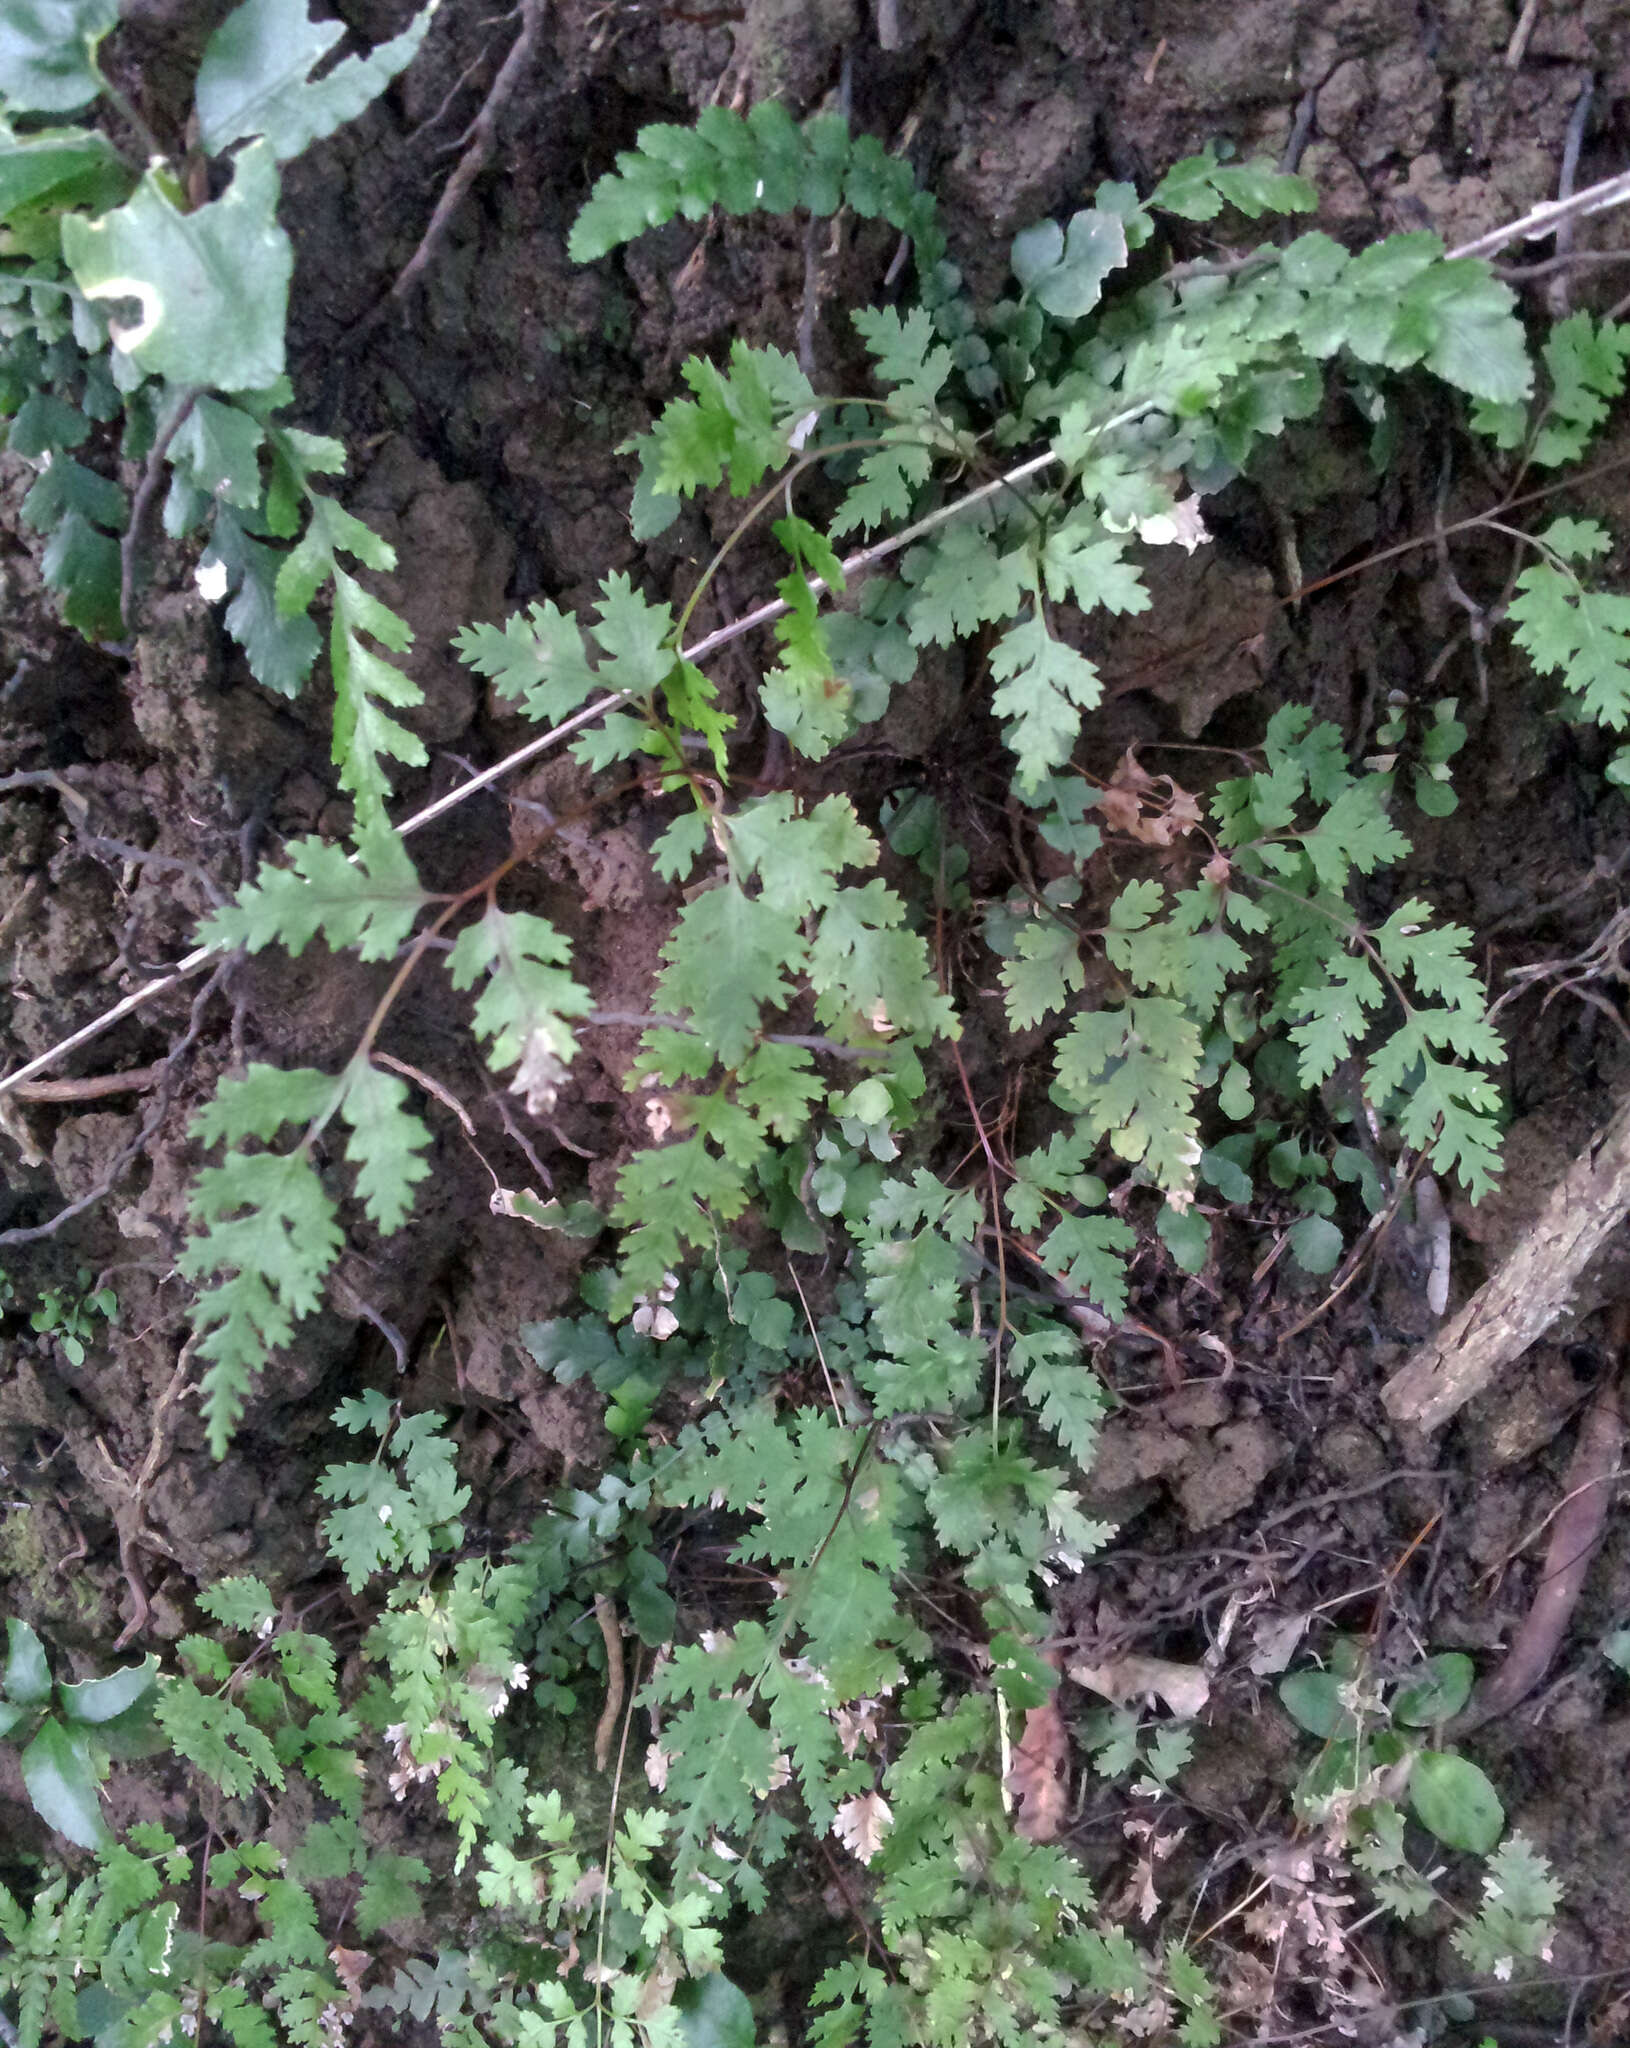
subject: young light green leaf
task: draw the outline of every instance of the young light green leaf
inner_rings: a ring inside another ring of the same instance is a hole
[[[1215,218],[1226,201],[1255,218],[1263,212],[1313,211],[1317,204],[1317,193],[1309,181],[1297,175],[1280,172],[1268,159],[1255,159],[1242,165],[1221,165],[1215,144],[1208,143],[1202,153],[1181,159],[1169,169],[1146,201],[1147,206],[1171,212],[1189,220],[1204,221]]]
[[[332,757],[338,768],[340,784],[355,796],[359,815],[364,821],[380,817],[391,787],[383,763],[387,757],[412,766],[422,765],[429,759],[423,741],[390,716],[384,707],[411,708],[423,702],[423,690],[402,671],[370,649],[362,637],[366,632],[392,651],[402,652],[413,637],[406,623],[335,564],[333,568],[334,606],[330,653],[336,700],[333,721]]]
[[[954,1004],[938,987],[925,941],[918,931],[907,928],[906,905],[897,893],[875,878],[862,886],[841,888],[826,909],[808,952],[808,973],[816,994],[816,1017],[821,1024],[954,1036],[960,1031]]]
[[[345,1070],[338,1113],[351,1130],[345,1156],[357,1169],[356,1192],[370,1218],[383,1233],[392,1233],[406,1221],[414,1207],[413,1187],[430,1173],[430,1162],[421,1155],[430,1144],[430,1134],[422,1119],[406,1109],[407,1085],[401,1077],[378,1067],[361,1055]]]
[[[791,456],[793,432],[815,401],[809,380],[793,359],[775,348],[755,348],[739,338],[732,345],[728,371],[694,355],[683,364],[682,375],[696,395],[695,400],[670,400],[646,438],[650,454],[646,471],[652,491],[685,495],[719,484],[728,470],[731,495],[744,496],[755,490],[767,471],[780,468]]]
[[[278,161],[289,161],[363,111],[416,55],[439,2],[430,0],[399,35],[376,47],[367,57],[347,57],[314,79],[311,75],[345,31],[343,22],[311,21],[304,0],[245,0],[217,28],[206,45],[193,91],[203,150],[213,156],[246,137],[265,137]]]
[[[1005,736],[1018,760],[1017,786],[1027,795],[1067,762],[1079,736],[1082,712],[1096,707],[1102,696],[1101,677],[1092,662],[1049,632],[1038,610],[1006,631],[990,656],[990,668],[1000,685],[992,699],[992,709],[1009,721]]]
[[[262,867],[234,902],[212,913],[199,928],[200,943],[230,949],[242,946],[255,953],[274,941],[296,956],[319,932],[333,951],[354,947],[364,961],[392,958],[406,939],[420,907],[428,900],[402,840],[381,818],[359,831],[357,858],[349,859],[341,847],[312,836],[290,842],[286,848],[288,868]]]
[[[270,1741],[235,1702],[223,1696],[205,1694],[189,1680],[172,1680],[161,1692],[155,1714],[177,1753],[194,1764],[229,1797],[248,1797],[263,1783],[281,1790],[286,1780]]]
[[[1017,934],[1015,955],[1004,961],[999,976],[1005,991],[1009,1020],[1015,1029],[1028,1029],[1067,1006],[1069,994],[1083,989],[1085,978],[1078,934],[1062,919],[1028,919]]]
[[[257,1635],[276,1617],[276,1604],[264,1582],[255,1577],[244,1575],[220,1580],[201,1588],[198,1595],[199,1605],[225,1628]]]
[[[455,989],[465,989],[484,976],[485,982],[474,1009],[476,1031],[491,1041],[488,1058],[495,1069],[521,1062],[516,1086],[552,1107],[554,1093],[578,1047],[566,1019],[587,1014],[593,1007],[593,997],[563,969],[571,957],[570,944],[545,920],[526,912],[507,913],[490,904],[482,918],[461,932],[446,965]]]
[[[1591,591],[1546,561],[1525,569],[1517,578],[1517,592],[1507,610],[1515,626],[1514,636],[1540,674],[1562,673],[1566,687],[1589,717],[1618,731],[1630,724],[1630,597],[1615,591]]]
[[[1127,1259],[1136,1246],[1136,1234],[1124,1220],[1110,1215],[1065,1213],[1040,1244],[1040,1255],[1047,1270],[1094,1304],[1107,1316],[1118,1321],[1126,1313],[1128,1290]]]
[[[689,1016],[695,1030],[726,1066],[738,1067],[751,1049],[765,1005],[780,1007],[792,994],[786,971],[796,971],[807,959],[807,949],[795,918],[744,892],[738,885],[728,883],[704,892],[682,910],[664,950],[665,967],[656,992],[663,1006]]]
[[[974,632],[981,623],[994,623],[1012,617],[1023,605],[1029,586],[1029,559],[1023,551],[1008,551],[971,516],[965,516],[942,529],[934,539],[911,549],[904,558],[901,574],[914,591],[907,610],[907,625],[915,645],[950,645]]]
[[[1102,1383],[1083,1357],[1081,1344],[1072,1333],[1054,1325],[1016,1338],[1009,1356],[1009,1371],[1023,1386],[1027,1398],[1036,1408],[1042,1425],[1051,1432],[1078,1466],[1085,1470],[1092,1464],[1100,1423],[1110,1404]]]
[[[201,385],[225,391],[261,391],[281,377],[292,247],[275,217],[280,183],[271,150],[257,142],[237,157],[232,185],[222,197],[184,215],[156,178],[149,173],[127,204],[94,220],[73,213],[62,220],[63,253],[81,290],[91,301],[136,301],[135,320],[110,324],[112,340],[140,369],[179,385]]]
[[[199,1296],[194,1315],[201,1356],[210,1362],[202,1383],[211,1453],[223,1456],[241,1415],[250,1385],[272,1350],[290,1341],[296,1320],[319,1306],[324,1278],[344,1244],[333,1202],[303,1150],[288,1154],[231,1155],[224,1164],[203,1169],[195,1185],[192,1210],[199,1232],[184,1248],[177,1264],[184,1277],[199,1281],[220,1274]]]
[[[1192,1189],[1201,1152],[1193,1103],[1201,1059],[1201,1035],[1184,1006],[1164,997],[1133,996],[1122,1009],[1105,1009],[1078,1016],[1060,1043],[1057,1058],[1058,1086],[1064,1100],[1081,1111],[1083,1124],[1092,1137],[1107,1137],[1117,1155],[1133,1163],[1142,1161],[1168,1195],[1183,1195]]]
[[[363,1883],[357,1901],[357,1928],[364,1939],[371,1939],[391,1923],[410,1920],[425,1909],[421,1888],[431,1880],[430,1868],[418,1857],[376,1852],[368,1856]]]
[[[874,373],[880,383],[891,388],[891,412],[932,414],[941,392],[955,365],[951,349],[936,344],[936,329],[932,315],[923,307],[914,308],[903,317],[892,307],[857,308],[850,316],[873,358]]]
[[[454,645],[462,660],[493,682],[501,695],[518,701],[539,724],[555,724],[575,711],[603,684],[588,660],[581,631],[575,620],[548,601],[533,602],[524,613],[512,614],[501,630],[489,624],[468,625],[455,634]]]

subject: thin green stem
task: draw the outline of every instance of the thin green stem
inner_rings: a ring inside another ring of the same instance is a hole
[[[1236,866],[1235,873],[1289,900],[1317,912],[1347,939],[1361,947],[1388,985],[1409,1021],[1416,1013],[1407,996],[1373,943],[1368,928],[1357,922],[1344,919],[1318,898],[1301,894],[1265,876],[1254,875]]]
[[[682,649],[686,631],[698,603],[727,559],[766,510],[784,494],[804,471],[838,455],[859,450],[875,451],[893,444],[878,436],[864,436],[802,452],[789,470],[785,471],[748,506],[709,561],[676,622],[673,637],[676,648]],[[828,587],[818,578],[812,580],[823,590]],[[936,444],[925,442],[917,444],[932,448]]]

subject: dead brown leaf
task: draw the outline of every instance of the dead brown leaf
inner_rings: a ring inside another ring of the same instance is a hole
[[[1129,747],[1121,758],[1111,778],[1110,786],[1142,793],[1152,792],[1158,788],[1160,782],[1143,769],[1136,756],[1135,748]]]
[[[1200,825],[1202,814],[1197,799],[1168,776],[1154,777],[1144,770],[1130,747],[1121,758],[1108,784],[1098,797],[1098,805],[1113,829],[1123,832],[1140,843],[1165,848]],[[1162,789],[1170,793],[1161,799]]]
[[[1203,1669],[1165,1660],[1128,1655],[1095,1664],[1071,1664],[1070,1677],[1089,1689],[1119,1704],[1151,1694],[1159,1696],[1179,1719],[1193,1719],[1202,1711],[1209,1697],[1209,1680]]]
[[[1015,1831],[1024,1838],[1037,1843],[1056,1841],[1068,1812],[1069,1741],[1055,1695],[1042,1704],[1027,1711],[1022,1739],[1013,1751],[1005,1789],[1019,1802]]]
[[[1135,837],[1140,836],[1143,822],[1141,801],[1134,792],[1111,785],[1100,793],[1099,807],[1111,828]]]
[[[1172,797],[1166,811],[1166,818],[1178,834],[1185,835],[1203,822],[1201,808],[1196,796],[1171,781]]]
[[[892,1809],[878,1792],[873,1791],[853,1796],[838,1807],[832,1821],[832,1831],[859,1861],[869,1862],[876,1853],[892,1821]]]
[[[372,1950],[356,1950],[335,1944],[327,1953],[350,2007],[354,2010],[360,2002],[362,1978],[375,1958]]]

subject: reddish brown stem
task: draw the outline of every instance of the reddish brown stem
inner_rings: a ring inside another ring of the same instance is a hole
[[[1564,1504],[1556,1515],[1540,1581],[1527,1613],[1497,1671],[1477,1693],[1453,1730],[1462,1734],[1512,1709],[1531,1693],[1548,1671],[1567,1629],[1591,1563],[1602,1540],[1620,1460],[1623,1432],[1615,1375],[1610,1373],[1598,1388],[1585,1417],[1566,1479]]]

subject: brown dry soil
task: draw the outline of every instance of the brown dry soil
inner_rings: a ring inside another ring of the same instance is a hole
[[[299,253],[291,368],[308,425],[346,439],[355,505],[401,552],[383,592],[413,622],[430,768],[400,789],[415,804],[522,738],[447,653],[451,629],[542,596],[580,605],[612,568],[682,596],[711,532],[697,513],[642,554],[628,537],[623,441],[672,390],[680,358],[739,335],[788,346],[804,305],[806,240],[794,224],[677,224],[589,271],[568,264],[564,236],[591,182],[643,122],[777,93],[801,113],[849,91],[854,122],[911,151],[976,291],[997,288],[1014,229],[1072,206],[1105,174],[1141,182],[1213,136],[1278,156],[1297,131],[1328,229],[1350,241],[1429,224],[1452,244],[1552,196],[1570,114],[1595,81],[1578,181],[1619,168],[1630,136],[1630,14],[1613,0],[1543,4],[1516,64],[1510,0],[1159,0],[1115,10],[1051,0],[879,0],[900,46],[887,52],[859,0],[738,0],[722,7],[558,0],[485,170],[405,310],[344,345],[412,252],[514,26],[471,0],[450,0],[415,66],[378,107],[290,171],[286,213]],[[57,1070],[69,1078],[144,1070],[187,1043],[154,1090],[8,1107],[0,1140],[0,1255],[17,1291],[0,1336],[0,1611],[30,1619],[82,1675],[103,1668],[147,1587],[146,1647],[184,1631],[201,1577],[248,1567],[287,1587],[317,1570],[311,1482],[336,1449],[333,1402],[371,1381],[454,1415],[481,1526],[505,1532],[606,1442],[580,1393],[550,1386],[516,1345],[517,1325],[567,1308],[581,1256],[489,1212],[486,1172],[447,1118],[416,1220],[383,1245],[356,1231],[327,1305],[265,1381],[232,1457],[215,1467],[185,1407],[141,1503],[131,1497],[185,1330],[186,1291],[173,1272],[196,1155],[187,1119],[234,1057],[319,1065],[344,1060],[379,982],[315,948],[297,962],[264,957],[161,1000]],[[1110,1346],[1101,1363],[1121,1399],[1089,1487],[1123,1533],[1060,1607],[1086,1652],[1214,1662],[1198,1755],[1159,1817],[1209,1884],[1197,1926],[1240,1894],[1226,1874],[1278,1827],[1304,1745],[1275,1703],[1266,1652],[1290,1620],[1372,1633],[1383,1665],[1427,1647],[1495,1653],[1526,1607],[1581,1410],[1604,1363],[1591,1309],[1621,1291],[1613,1272],[1591,1278],[1576,1324],[1433,1443],[1400,1441],[1379,1408],[1379,1385],[1432,1323],[1410,1245],[1390,1243],[1337,1305],[1293,1335],[1320,1294],[1265,1257],[1271,1229],[1227,1228],[1203,1277],[1184,1281],[1151,1245],[1137,1262],[1136,1314],[1176,1346],[1176,1392],[1150,1346]],[[195,918],[288,835],[340,827],[319,690],[291,706],[255,688],[179,559],[161,563],[132,649],[91,651],[58,628],[15,516],[20,476],[0,471],[0,769],[60,775],[0,797],[0,938],[11,991],[0,1061],[36,1054],[188,946]],[[1128,745],[1247,746],[1278,702],[1308,700],[1360,749],[1388,690],[1416,691],[1464,620],[1432,548],[1413,550],[1290,604],[1286,592],[1422,530],[1487,502],[1471,456],[1424,410],[1404,437],[1412,452],[1378,483],[1350,431],[1303,432],[1215,503],[1217,545],[1157,584],[1155,608],[1093,649],[1116,686],[1077,758],[1104,775]],[[1601,779],[1601,737],[1557,722],[1541,688],[1497,645],[1481,679],[1464,638],[1435,674],[1471,724],[1457,815],[1423,825],[1406,884],[1473,929],[1490,977],[1582,954],[1624,902],[1630,819]],[[1630,1971],[1630,1692],[1596,1648],[1630,1613],[1630,1524],[1617,1515],[1545,1689],[1470,1744],[1568,1886],[1553,1966],[1561,1974]],[[1505,1194],[1457,1218],[1455,1300],[1463,1300],[1626,1081],[1620,954],[1613,931],[1586,978],[1560,994],[1561,967],[1508,1003],[1513,1163]],[[976,895],[1001,894],[1014,872],[976,670],[946,661],[822,773],[862,793],[930,787],[971,849]],[[603,1007],[641,1012],[671,908],[634,807],[533,874],[531,902],[565,927]],[[621,1084],[631,1033],[599,1031],[534,1150],[562,1188],[602,1196],[639,1131]],[[519,1185],[531,1177],[456,1015],[427,1001],[396,1013],[387,1048],[474,1105],[481,1150]],[[1292,1929],[1278,1972],[1372,1984],[1382,2009],[1458,1975],[1441,1935],[1401,1937],[1378,1921],[1338,1954]],[[893,248],[869,231],[813,239],[816,359],[835,377],[853,365],[843,308],[878,295]],[[159,123],[219,7],[132,0],[130,83]],[[959,943],[977,1093],[990,1100],[1036,1044],[1003,1036],[991,962],[970,932]],[[78,1367],[20,1311],[84,1270],[117,1288],[120,1313]],[[432,887],[487,867],[509,829],[499,800],[469,802],[416,846]],[[1135,1874],[1124,1795],[1087,1778],[1070,1832],[1108,1899]],[[1482,2021],[1498,2040],[1559,2040],[1567,1988]],[[345,0],[338,11],[370,40],[401,26],[403,0]],[[1507,560],[1484,543],[1454,557],[1462,586],[1497,593]],[[0,1838],[26,1848],[40,1832],[0,1763]],[[754,600],[767,559],[745,550],[716,592],[725,609]],[[737,1964],[748,1981],[803,1981],[793,1950]],[[720,676],[744,712],[752,654],[734,650]],[[1204,783],[1205,753],[1160,753],[1157,765]],[[1573,2040],[1615,1985],[1574,1998]],[[1575,493],[1580,510],[1623,512],[1607,487]],[[946,1153],[970,1135],[947,1093]],[[384,1324],[411,1360],[399,1379]]]

